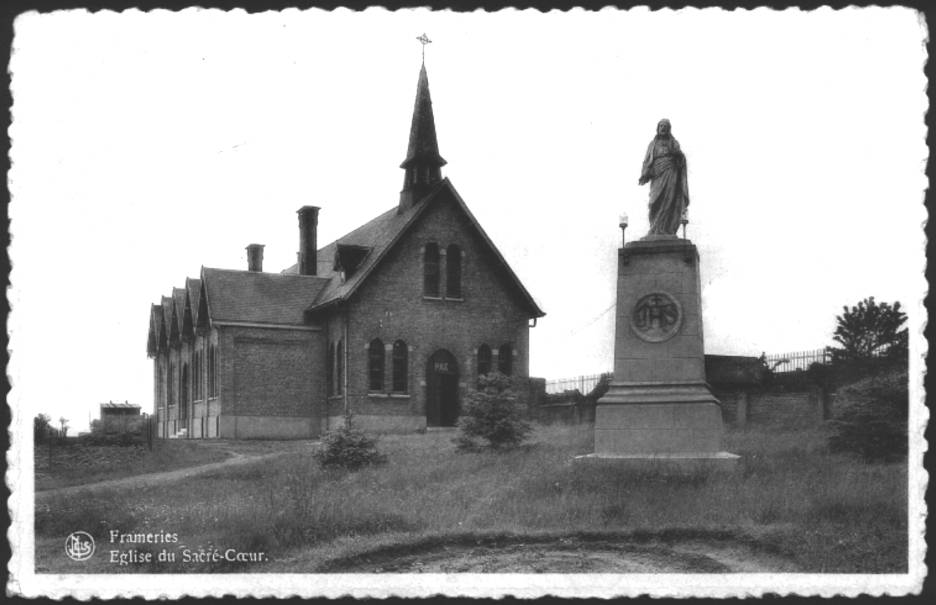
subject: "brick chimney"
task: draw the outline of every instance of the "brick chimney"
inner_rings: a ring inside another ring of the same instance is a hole
[[[262,272],[263,256],[264,245],[254,243],[247,246],[248,271],[255,272]]]
[[[299,217],[300,239],[300,247],[298,255],[299,275],[317,275],[317,221],[320,208],[315,206],[304,206],[297,211]]]

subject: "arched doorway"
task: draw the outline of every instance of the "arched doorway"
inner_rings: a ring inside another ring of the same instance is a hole
[[[433,353],[428,360],[426,375],[427,392],[426,403],[427,426],[455,426],[458,416],[459,409],[458,400],[458,371],[457,362],[454,356],[446,350],[440,349]]]

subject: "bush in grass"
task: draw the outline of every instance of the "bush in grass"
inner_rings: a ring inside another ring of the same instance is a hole
[[[463,450],[476,450],[485,447],[496,450],[503,450],[513,448],[521,444],[531,431],[530,425],[522,419],[516,405],[516,397],[512,390],[512,379],[498,372],[492,372],[478,378],[478,388],[468,393],[462,415],[458,423],[459,433],[455,440],[456,445]]]
[[[861,380],[839,390],[836,399],[829,440],[829,446],[832,451],[854,452],[868,461],[890,461],[899,459],[907,453],[908,427],[908,375],[905,370],[884,373]]]
[[[322,446],[315,454],[316,459],[323,468],[337,468],[354,471],[369,465],[379,465],[387,462],[387,456],[377,450],[377,440],[369,436],[359,429],[353,428],[349,415],[343,427],[328,432],[322,439]]]

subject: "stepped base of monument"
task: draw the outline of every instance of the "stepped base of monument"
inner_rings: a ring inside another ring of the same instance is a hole
[[[722,451],[723,422],[720,404],[703,381],[633,382],[618,381],[611,384],[608,392],[597,402],[595,424],[595,453],[582,459],[645,468],[670,468],[674,470],[695,470],[709,467],[715,470],[730,470],[737,465],[738,456]]]
[[[579,464],[610,466],[643,472],[648,472],[666,474],[673,474],[731,472],[737,468],[740,456],[727,452],[694,452],[650,454],[608,454],[594,453],[575,457],[572,462]]]

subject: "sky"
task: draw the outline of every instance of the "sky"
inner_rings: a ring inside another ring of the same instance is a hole
[[[687,157],[690,198],[688,237],[700,248],[705,351],[716,354],[760,355],[830,346],[837,313],[866,297],[901,302],[909,316],[912,348],[922,344],[925,249],[925,24],[918,14],[903,7],[808,11],[649,10],[449,12],[418,10],[224,12],[217,10],[25,13],[13,23],[11,169],[10,399],[20,420],[42,412],[84,431],[99,402],[130,400],[152,411],[152,369],[145,350],[150,305],[205,267],[246,268],[246,244],[265,243],[265,270],[280,270],[294,263],[298,246],[297,208],[320,205],[319,242],[329,242],[397,204],[420,61],[420,33],[432,38],[425,55],[444,172],[546,314],[530,332],[530,373],[550,380],[608,371],[612,366],[619,215],[629,215],[628,240],[646,234],[648,187],[637,186],[641,162],[658,120],[667,117]]]

